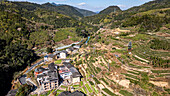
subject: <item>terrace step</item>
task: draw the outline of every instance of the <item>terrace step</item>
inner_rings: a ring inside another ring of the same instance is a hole
[[[126,76],[127,78],[132,79],[136,81],[140,81],[136,79],[131,77]]]
[[[135,75],[133,76],[137,76],[139,75],[135,74],[129,72],[126,74]],[[134,73],[135,73],[135,72],[134,71]]]

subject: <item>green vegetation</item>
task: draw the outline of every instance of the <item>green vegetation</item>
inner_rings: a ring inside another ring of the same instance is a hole
[[[153,92],[152,95],[153,96],[160,96],[157,92]]]
[[[98,94],[98,90],[95,88],[94,84],[92,87],[96,94],[97,92]]]
[[[97,67],[96,68],[98,72],[101,72],[101,68]]]
[[[140,79],[136,76],[130,74],[122,73],[124,75],[128,77],[134,78],[134,79],[138,80]]]
[[[73,85],[74,89],[75,88],[79,87],[79,85]]]
[[[131,71],[127,71],[127,72],[137,75],[141,74],[140,73]]]
[[[69,88],[67,86],[63,86],[62,84],[61,88]]]
[[[97,79],[98,78],[93,77],[93,78],[97,84],[101,84],[100,83]]]
[[[89,85],[87,84],[85,84],[86,87],[91,94],[93,92]]]
[[[81,39],[79,38],[78,38],[75,32],[77,30],[74,28],[60,28],[62,29],[58,29],[58,30],[55,34],[54,41],[57,42],[68,38],[68,36],[69,36],[73,37],[71,39],[75,41],[77,41]]]
[[[80,81],[80,85],[83,86],[83,81]]]
[[[62,60],[58,60],[54,62],[56,63],[54,64],[61,64]]]
[[[52,53],[53,50],[51,50],[53,49],[48,47],[47,49],[47,53]]]
[[[170,70],[150,70],[154,73],[170,73]]]
[[[106,85],[110,85],[109,84],[104,78],[99,79],[102,80],[104,82],[105,82]]]
[[[84,87],[82,87],[85,93],[86,95],[87,93],[86,88]]]
[[[109,7],[101,11],[99,14],[108,14],[112,12],[117,12],[122,10],[117,6],[109,6]]]
[[[17,96],[25,96],[29,95],[29,94],[33,88],[32,86],[26,84],[21,86],[20,86],[16,95]]]
[[[169,68],[170,66],[169,64],[170,60],[165,60],[161,58],[157,57],[150,56],[150,58],[152,62],[151,64],[155,67],[158,67]]]
[[[126,77],[127,80],[130,80],[130,82],[135,84],[139,84],[139,81]]]
[[[149,68],[151,67],[141,66],[140,66],[129,63],[128,65],[133,67],[141,69],[144,68]]]
[[[104,91],[108,94],[112,96],[117,96],[117,95],[113,93],[109,90],[106,88],[101,89]]]
[[[95,84],[91,81],[88,82],[92,85],[93,85]]]
[[[167,23],[169,22],[164,21],[168,19],[167,17],[162,18],[162,17],[157,16],[153,15],[147,15],[149,14],[146,15],[133,17],[129,19],[125,22],[124,22],[122,26],[124,27],[131,26],[135,26],[140,25],[139,31],[146,32],[148,30],[155,31],[159,31],[161,26],[166,22]]]
[[[120,90],[119,93],[125,96],[132,96],[134,95],[126,90]]]
[[[166,50],[170,50],[170,42],[166,41],[168,40],[163,40],[155,39],[153,40],[151,40],[150,43],[151,43],[150,48],[158,50],[161,49]]]
[[[102,96],[108,96],[106,95],[102,92],[101,91]]]

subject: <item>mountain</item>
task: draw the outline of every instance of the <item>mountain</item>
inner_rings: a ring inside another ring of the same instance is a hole
[[[91,16],[96,14],[96,13],[88,10],[82,9],[75,7],[74,8],[84,16]],[[50,4],[54,5],[58,7],[59,6],[68,6],[70,5],[62,4],[57,4],[53,2],[53,3]],[[72,7],[71,5],[70,7]]]
[[[170,6],[170,0],[153,0],[155,1],[151,1],[144,4],[140,6],[136,6],[131,8],[125,11],[128,12],[132,12],[136,13],[137,12],[141,12],[155,9],[165,8],[169,8]]]
[[[110,6],[105,9],[99,12],[99,14],[108,14],[112,12],[120,12],[122,10],[117,6]]]
[[[96,14],[96,13],[88,10],[82,9],[77,8],[75,7],[76,10],[85,16],[91,16]]]
[[[50,4],[57,6],[62,6],[67,4],[57,4],[53,2]]]
[[[49,3],[44,3],[46,4],[42,4],[42,6],[49,10],[58,12],[59,13],[72,17],[77,18],[84,17],[83,14],[82,14],[75,9],[74,7],[67,5],[56,6],[56,5]]]

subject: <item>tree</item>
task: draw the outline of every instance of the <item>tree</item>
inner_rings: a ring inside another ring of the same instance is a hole
[[[48,47],[47,49],[47,53],[52,53],[53,49],[52,51],[52,48]]]
[[[28,96],[28,95],[32,90],[33,88],[34,87],[26,84],[21,86],[20,87],[18,90],[18,94],[17,92],[16,96]]]

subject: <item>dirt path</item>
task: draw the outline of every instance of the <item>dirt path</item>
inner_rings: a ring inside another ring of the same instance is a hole
[[[135,57],[148,63],[149,63],[149,61],[140,57],[136,55],[134,55]]]

